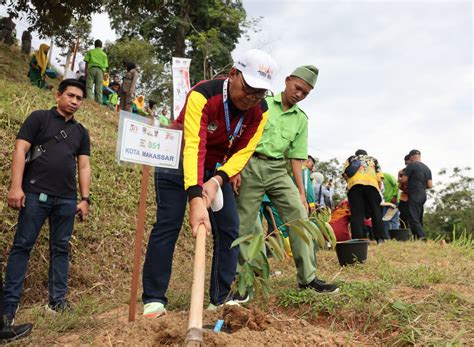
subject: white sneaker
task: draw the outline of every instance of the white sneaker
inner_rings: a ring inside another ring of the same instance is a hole
[[[208,305],[207,310],[209,311],[213,311],[218,309],[225,305],[230,306],[240,306],[240,303],[236,301],[232,300],[230,300],[225,303],[220,305],[215,305],[211,303]]]
[[[143,316],[147,317],[148,318],[157,318],[165,314],[166,314],[166,310],[164,306],[161,302],[151,302],[144,305],[144,309]]]

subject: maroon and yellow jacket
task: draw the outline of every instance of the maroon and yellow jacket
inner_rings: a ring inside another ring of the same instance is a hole
[[[205,170],[214,170],[217,163],[222,163],[228,151],[229,142],[226,127],[223,100],[223,87],[224,79],[217,79],[198,83],[189,93],[184,106],[173,127],[183,129],[184,146],[183,155],[184,183],[189,199],[202,196],[202,188]],[[262,136],[263,131],[268,115],[268,107],[264,99],[259,104],[247,111],[240,111],[234,106],[229,97],[229,107],[231,131],[233,133],[241,117],[245,112],[245,117],[239,133],[234,140],[226,161],[218,170],[216,174],[220,175],[225,182],[242,170],[253,153]]]

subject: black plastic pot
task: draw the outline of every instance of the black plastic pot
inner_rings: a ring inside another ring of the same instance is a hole
[[[390,235],[391,239],[394,239],[398,241],[408,241],[410,238],[411,234],[410,229],[405,228],[403,229],[393,229],[389,230]]]
[[[336,251],[340,265],[343,266],[356,263],[356,262],[363,263],[367,260],[368,248],[369,240],[361,239],[350,240],[341,242],[337,242],[336,247]]]

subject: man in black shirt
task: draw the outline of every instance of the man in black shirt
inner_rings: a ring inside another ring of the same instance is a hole
[[[408,198],[409,220],[410,227],[415,237],[426,241],[426,235],[423,226],[423,207],[426,200],[426,189],[432,188],[432,175],[430,169],[425,164],[421,162],[421,153],[417,150],[413,150],[409,151],[410,161],[406,167],[402,177],[400,181],[407,184]]]
[[[74,114],[79,108],[85,93],[85,86],[75,79],[65,79],[60,84],[56,96],[57,106],[49,110],[34,111],[24,122],[17,136],[13,154],[11,183],[8,199],[8,206],[20,210],[16,232],[7,263],[4,296],[4,311],[6,324],[11,325],[19,305],[24,279],[27,269],[30,252],[46,219],[49,219],[50,233],[49,302],[48,309],[58,312],[69,308],[66,299],[69,258],[69,242],[73,229],[75,214],[82,221],[86,219],[89,205],[89,190],[91,173],[89,160],[90,152],[90,142],[88,131],[74,119]],[[78,173],[81,201],[77,204],[76,167]],[[32,159],[26,165],[25,158],[31,148],[33,152]]]

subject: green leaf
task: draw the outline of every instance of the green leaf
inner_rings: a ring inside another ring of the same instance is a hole
[[[322,250],[325,246],[325,243],[324,236],[316,225],[308,219],[300,219],[296,221],[293,223],[297,223],[300,227],[301,226],[302,230],[306,230],[314,241],[318,243],[319,246]]]
[[[284,253],[284,249],[285,249],[284,245],[285,241],[284,240],[285,238],[282,232],[280,231],[278,231],[276,235],[277,236],[277,240],[280,247],[278,248],[282,250],[283,250],[283,254]],[[282,255],[284,256],[284,254]]]
[[[300,224],[298,219],[297,221],[293,222],[289,225],[291,230],[291,232],[295,232],[308,246],[310,242],[310,241],[303,227]]]
[[[281,248],[276,238],[275,238],[271,236],[267,238],[265,242],[267,246],[270,250],[276,260],[283,261],[285,258],[285,253],[284,249]]]
[[[260,252],[263,244],[263,236],[261,233],[257,235],[253,235],[254,237],[251,241],[249,246],[248,249],[248,257],[249,257],[248,261],[250,261],[253,259],[255,259]]]
[[[331,243],[333,249],[335,249],[336,243],[337,243],[337,239],[333,229],[329,222],[326,222],[325,224],[327,232],[328,232],[329,239]]]
[[[245,271],[244,272],[244,281],[246,285],[246,288],[250,288],[254,286],[255,273],[254,272],[249,264],[245,264],[249,266],[247,266]]]
[[[245,282],[244,273],[245,272],[241,271],[238,276],[237,285],[238,291],[240,296],[241,295],[245,295],[245,294],[247,287]]]
[[[241,236],[232,242],[234,243],[231,244],[231,248],[235,247],[240,244],[247,241],[251,240],[254,236],[257,236],[254,234],[247,234],[249,235],[245,235]]]
[[[321,232],[317,226],[312,222],[309,220],[307,221],[305,221],[304,225],[306,229],[312,238],[317,242],[321,235]]]
[[[309,222],[307,223],[311,225],[308,228],[308,229],[310,233],[313,232],[315,233],[317,238],[315,240],[317,243],[320,249],[324,249],[326,247],[326,243],[324,235],[320,229],[318,228],[316,224],[312,222]]]
[[[324,223],[321,219],[320,219],[317,218],[312,221],[317,225],[318,229],[322,232],[322,234],[326,240],[331,241],[331,238],[328,232]],[[333,248],[335,245],[334,243]]]
[[[264,280],[267,280],[269,278],[270,272],[270,267],[267,256],[266,255],[263,251],[261,251],[262,267],[262,276]]]

